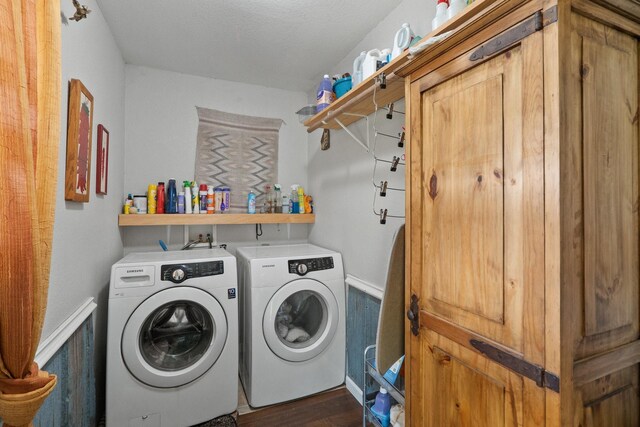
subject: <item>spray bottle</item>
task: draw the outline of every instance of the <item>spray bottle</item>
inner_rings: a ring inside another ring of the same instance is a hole
[[[200,214],[199,191],[196,181],[195,180],[191,182],[192,203],[193,209],[193,213],[196,214]]]
[[[189,181],[185,181],[183,182],[184,190],[184,204],[185,206],[184,213],[189,214],[193,213],[192,212],[192,199],[190,183]]]

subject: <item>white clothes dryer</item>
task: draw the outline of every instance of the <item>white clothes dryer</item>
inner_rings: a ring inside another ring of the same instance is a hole
[[[238,333],[237,268],[235,257],[221,249],[148,253],[131,253],[112,266],[109,295],[107,351],[106,412],[106,425],[116,427],[133,426],[173,427],[194,425],[235,411],[237,407]]]
[[[296,399],[341,385],[345,379],[345,285],[342,259],[339,253],[308,244],[296,245],[250,247],[238,248],[240,308],[240,375],[249,404],[254,407],[258,407]]]

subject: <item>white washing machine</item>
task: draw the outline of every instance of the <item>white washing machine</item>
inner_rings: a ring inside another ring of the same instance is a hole
[[[189,426],[234,412],[237,407],[238,331],[237,268],[235,257],[221,249],[129,254],[112,266],[108,314],[106,423],[113,427],[141,426],[166,427]]]
[[[299,398],[341,385],[345,379],[345,284],[341,254],[312,245],[311,244],[238,248],[241,338],[240,349],[240,375],[249,404],[255,408]]]

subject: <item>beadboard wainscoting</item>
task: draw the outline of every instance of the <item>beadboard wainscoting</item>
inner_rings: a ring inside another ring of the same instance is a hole
[[[381,300],[383,293],[377,286],[347,274],[346,282],[347,286],[346,340],[347,352],[347,370],[346,385],[348,389],[358,401],[362,402],[362,390],[364,378],[364,351],[366,347],[375,343]],[[371,392],[375,386],[372,381],[367,387],[367,393]]]
[[[35,359],[45,370],[58,376],[58,383],[53,392],[44,403],[33,422],[34,427],[61,427],[66,426],[89,427],[96,425],[96,391],[94,369],[94,312],[96,305],[91,297],[79,308],[39,346]]]

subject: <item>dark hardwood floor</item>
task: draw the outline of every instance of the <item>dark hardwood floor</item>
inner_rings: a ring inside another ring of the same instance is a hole
[[[300,427],[304,426],[313,427],[356,427],[362,425],[362,407],[345,387],[335,390],[287,403],[270,407],[239,416],[237,424],[241,427]]]

